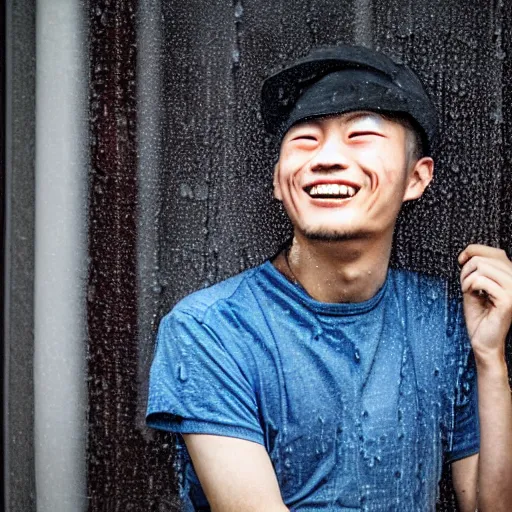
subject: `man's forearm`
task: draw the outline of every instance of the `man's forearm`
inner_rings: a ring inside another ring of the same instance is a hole
[[[478,511],[483,512],[509,511],[512,501],[512,401],[505,358],[501,356],[480,356],[476,355],[478,382],[480,432],[481,438],[478,472]]]
[[[224,507],[218,507],[212,506],[211,508],[212,512],[289,512],[289,510],[284,504],[280,505],[276,505],[272,507],[266,505],[256,506],[246,506],[243,504],[228,508]]]

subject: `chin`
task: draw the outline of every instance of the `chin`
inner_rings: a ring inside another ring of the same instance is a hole
[[[334,242],[365,239],[369,237],[369,234],[361,231],[340,230],[323,228],[318,228],[314,229],[306,229],[302,232],[304,237],[310,240],[314,240],[330,242]]]

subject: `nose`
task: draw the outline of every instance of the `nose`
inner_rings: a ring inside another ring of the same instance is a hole
[[[347,169],[350,165],[350,159],[348,155],[348,149],[344,143],[341,134],[335,132],[325,139],[321,147],[318,151],[311,163],[311,170],[314,172],[323,172]]]

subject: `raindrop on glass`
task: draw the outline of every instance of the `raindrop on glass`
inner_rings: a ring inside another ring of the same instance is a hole
[[[236,3],[235,10],[235,17],[237,18],[241,18],[243,14],[244,10],[242,3],[240,1]]]

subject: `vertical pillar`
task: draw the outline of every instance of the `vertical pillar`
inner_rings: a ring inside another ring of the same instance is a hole
[[[3,336],[4,354],[3,369],[4,451],[3,456],[5,492],[4,509],[10,512],[35,512],[35,488],[33,442],[33,347],[34,199],[35,79],[35,0],[2,1],[6,16],[1,18],[5,31],[5,88],[3,98],[5,102],[5,164],[2,168],[5,187],[3,277]]]
[[[86,267],[87,185],[87,156],[88,150],[86,116],[87,80],[85,64],[88,59],[84,37],[83,14],[80,0],[38,0],[36,28],[36,200],[35,223],[34,343],[35,435],[35,459],[37,512],[85,511],[85,433],[86,429],[84,284]]]

